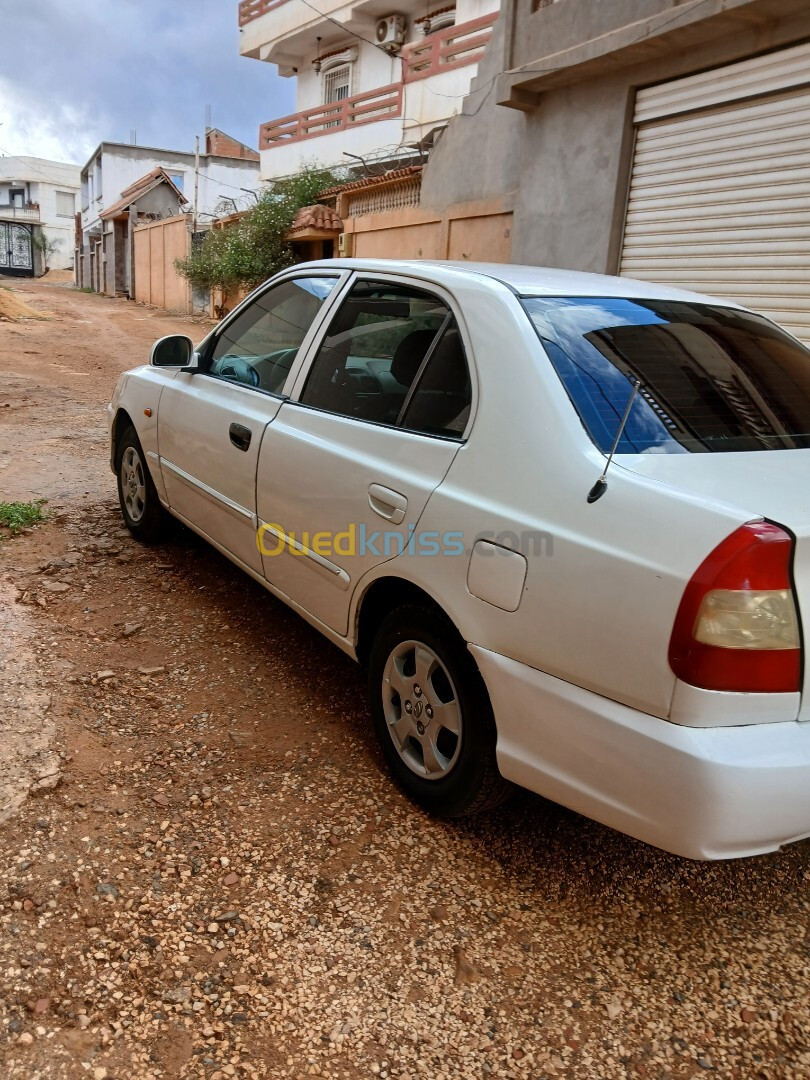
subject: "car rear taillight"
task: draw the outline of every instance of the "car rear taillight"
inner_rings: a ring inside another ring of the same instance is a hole
[[[800,689],[801,657],[801,635],[791,576],[793,539],[783,528],[762,521],[744,524],[719,544],[703,562],[686,587],[675,621],[669,649],[670,664],[678,679],[704,689],[737,692],[792,692]]]

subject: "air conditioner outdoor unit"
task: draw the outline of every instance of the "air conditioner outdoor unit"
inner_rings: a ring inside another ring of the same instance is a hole
[[[392,15],[385,18],[379,19],[376,25],[376,41],[379,46],[392,53],[399,52],[405,40],[406,26],[405,15]]]

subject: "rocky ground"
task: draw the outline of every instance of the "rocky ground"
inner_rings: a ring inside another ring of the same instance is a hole
[[[51,319],[0,324],[0,500],[48,498],[49,522],[0,546],[0,1072],[4,1078],[344,1077],[437,1080],[456,1078],[785,1077],[810,1077],[809,844],[754,860],[702,865],[666,855],[524,793],[486,819],[451,825],[426,818],[391,787],[370,734],[362,673],[307,625],[184,529],[159,548],[141,548],[121,527],[107,460],[104,408],[118,373],[143,359],[150,340],[178,328],[201,338],[206,326],[133,305],[42,284],[18,285],[22,298]]]

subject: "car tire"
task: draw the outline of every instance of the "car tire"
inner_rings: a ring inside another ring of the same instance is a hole
[[[495,755],[496,729],[486,687],[470,653],[454,626],[441,612],[426,605],[408,605],[397,609],[384,619],[374,639],[369,662],[369,695],[375,731],[388,766],[401,788],[427,811],[442,817],[456,818],[489,810],[509,796],[514,788],[498,772]]]
[[[127,528],[136,539],[148,543],[156,541],[165,533],[168,517],[160,502],[146,462],[146,458],[134,428],[131,424],[124,430],[118,443],[115,460],[120,508]]]

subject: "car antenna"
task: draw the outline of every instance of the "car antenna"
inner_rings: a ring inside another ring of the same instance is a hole
[[[641,385],[641,380],[636,378],[630,397],[628,401],[602,474],[588,493],[587,501],[590,505],[599,499],[607,489],[606,475],[611,464],[615,453],[628,421],[632,404]]]

